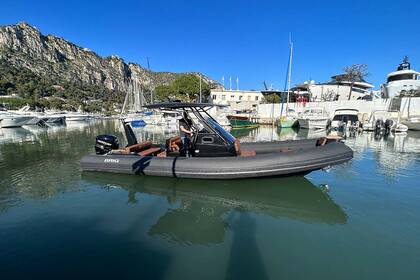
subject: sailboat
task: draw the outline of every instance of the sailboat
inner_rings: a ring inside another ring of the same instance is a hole
[[[139,90],[137,83],[133,82],[133,84],[129,86],[129,89],[125,97],[125,98],[121,113],[121,117],[125,122],[129,123],[134,127],[142,127],[146,125],[146,121],[143,119],[149,115],[149,112],[142,112],[141,108],[145,102],[143,94],[142,89]],[[125,114],[126,110],[128,112]]]
[[[297,122],[295,111],[291,109],[289,109],[290,89],[291,85],[291,72],[293,56],[293,43],[290,39],[289,41],[289,45],[290,49],[289,54],[289,59],[288,66],[286,84],[287,82],[287,99],[285,116],[283,116],[283,111],[284,101],[282,97],[281,113],[280,118],[278,124],[279,127],[284,128],[290,128],[295,126]]]

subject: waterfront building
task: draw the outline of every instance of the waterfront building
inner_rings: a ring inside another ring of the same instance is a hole
[[[255,109],[264,99],[263,95],[261,91],[249,90],[223,90],[217,89],[215,90],[211,90],[210,97],[210,102],[216,104],[225,105],[229,105],[233,108],[248,109]]]
[[[387,83],[381,86],[381,88],[384,97],[391,98],[399,96],[401,97],[408,96],[416,96],[420,95],[420,72],[411,69],[411,65],[408,61],[408,57],[405,57],[402,63],[398,65],[397,71],[392,72],[388,74],[387,79]]]

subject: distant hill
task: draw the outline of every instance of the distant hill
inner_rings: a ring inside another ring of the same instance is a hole
[[[134,87],[141,87],[150,91],[157,86],[170,84],[177,78],[185,74],[191,74],[202,77],[205,82],[212,88],[219,88],[220,84],[199,73],[186,73],[156,72],[150,71],[135,63],[127,63],[117,56],[102,57],[90,50],[76,45],[64,39],[51,35],[44,35],[34,27],[26,23],[19,23],[15,25],[0,26],[0,95],[15,93],[22,95],[28,98],[49,96],[56,96],[64,98],[91,98],[102,98],[108,95],[114,95],[121,101],[121,95]],[[24,77],[16,77],[16,75],[24,75]],[[75,90],[80,93],[73,94]]]

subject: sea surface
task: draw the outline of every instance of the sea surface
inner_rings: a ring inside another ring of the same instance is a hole
[[[67,126],[47,127],[28,127],[0,130],[0,279],[297,279],[420,279],[420,133],[410,132],[402,134],[376,135],[369,133],[346,135],[345,141],[355,152],[354,159],[347,163],[301,177],[274,178],[220,181],[143,177],[139,176],[97,173],[82,173],[79,162],[82,156],[92,152],[96,134],[111,133],[123,139],[122,129],[117,121],[97,121],[86,123],[69,122]],[[242,141],[265,141],[319,137],[325,132],[278,130],[268,126],[255,129],[231,131]],[[161,141],[177,132],[155,126],[135,130],[139,138]]]

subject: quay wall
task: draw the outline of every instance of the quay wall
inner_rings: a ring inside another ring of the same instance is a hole
[[[305,104],[299,103],[289,103],[289,108],[295,110],[298,114],[308,108],[319,107],[323,108],[332,117],[336,109],[346,108],[351,109],[357,109],[360,113],[369,115],[376,110],[400,110],[402,118],[406,118],[409,115],[420,115],[420,97],[413,97],[411,98],[402,98],[400,101],[395,99],[376,99],[371,101],[359,100],[344,100],[325,102],[310,102]],[[271,119],[274,117],[276,119],[280,117],[281,108],[281,104],[259,104],[257,108],[258,114],[261,118],[267,119]],[[283,116],[285,113],[286,104],[284,104],[283,111]]]

